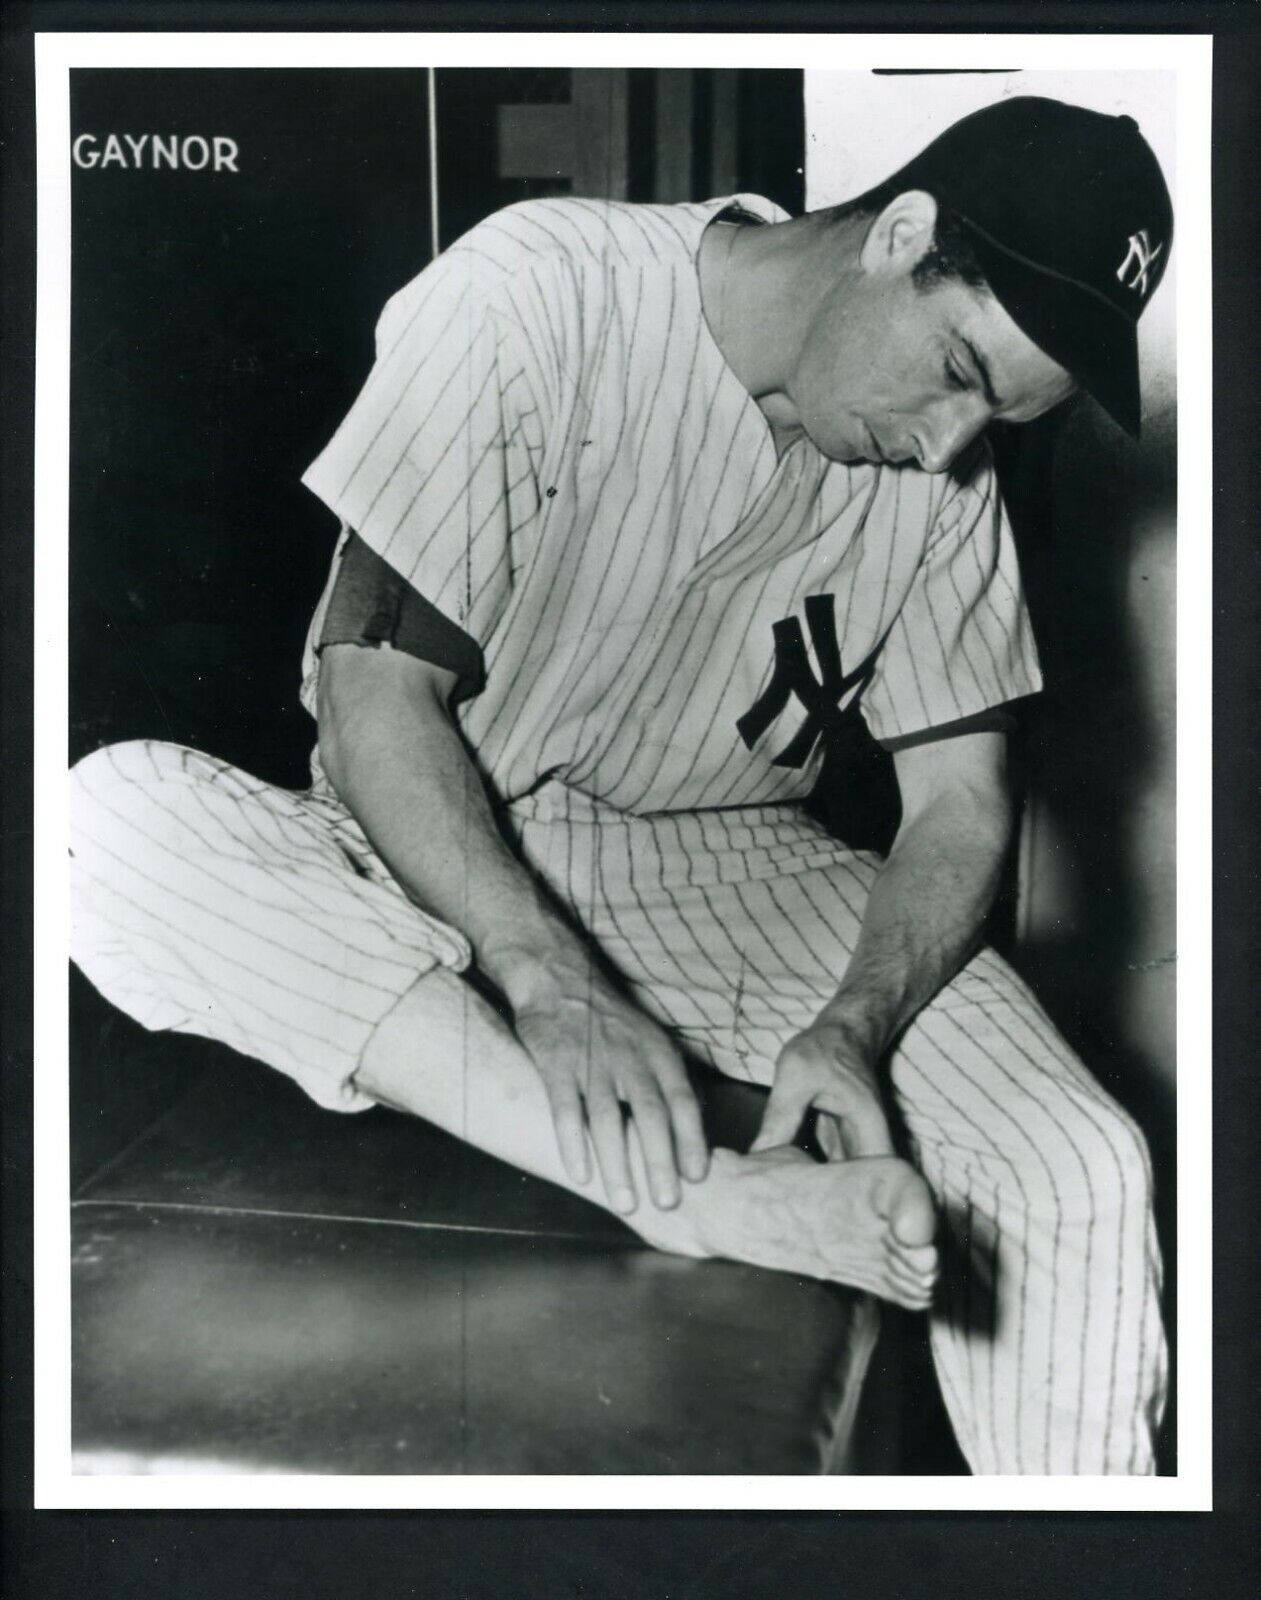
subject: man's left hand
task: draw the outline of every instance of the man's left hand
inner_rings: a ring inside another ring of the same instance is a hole
[[[777,1061],[774,1082],[753,1151],[759,1151],[791,1143],[810,1109],[822,1113],[835,1124],[830,1131],[821,1130],[821,1142],[829,1158],[891,1155],[895,1153],[878,1086],[875,1067],[850,1030],[842,1024],[821,1019],[786,1043]]]

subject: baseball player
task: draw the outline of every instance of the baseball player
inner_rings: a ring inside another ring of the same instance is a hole
[[[105,994],[148,1026],[209,1034],[286,1072],[328,1107],[399,1106],[619,1212],[652,1244],[834,1279],[927,1313],[944,1400],[974,1472],[1149,1473],[1167,1373],[1146,1148],[1135,1126],[1072,1055],[1020,978],[978,941],[1009,842],[1004,706],[1041,685],[1013,544],[981,433],[992,419],[1025,422],[1084,388],[1133,431],[1139,416],[1135,323],[1168,261],[1172,220],[1164,179],[1134,123],[1039,99],[1014,99],[958,122],[883,186],[847,206],[792,219],[757,195],[660,208],[568,199],[526,203],[486,219],[386,305],[365,389],[304,480],[342,523],[331,574],[308,637],[302,697],[320,725],[310,790],[291,794],[179,746],[140,743],[99,751],[75,769],[75,958]],[[803,813],[828,741],[859,715],[895,759],[903,816],[888,858],[850,850]],[[705,1148],[690,1060],[770,1088],[761,1134],[748,1154]],[[827,1161],[793,1143],[811,1113]],[[905,1123],[909,1160],[896,1153],[888,1101]]]

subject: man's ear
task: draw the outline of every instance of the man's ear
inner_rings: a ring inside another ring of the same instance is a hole
[[[898,195],[879,213],[870,226],[859,255],[859,262],[864,273],[879,274],[899,270],[909,272],[932,246],[938,213],[937,201],[926,191],[912,190]]]

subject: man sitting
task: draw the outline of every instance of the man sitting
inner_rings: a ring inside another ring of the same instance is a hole
[[[1131,430],[1139,423],[1135,323],[1167,263],[1172,217],[1160,170],[1133,122],[1038,99],[1014,99],[958,122],[876,192],[794,220],[756,196],[661,208],[567,199],[532,202],[490,216],[389,302],[377,328],[377,362],[349,416],[304,479],[342,521],[342,535],[308,642],[303,698],[320,723],[310,791],[282,792],[202,754],[152,742],[100,750],[75,769],[75,958],[104,993],[147,1026],[209,1034],[288,1073],[320,1102],[346,1111],[387,1102],[617,1211],[651,1244],[831,1279],[928,1313],[943,1398],[975,1472],[1149,1472],[1166,1379],[1147,1153],[1137,1129],[1075,1059],[1018,976],[978,942],[1009,842],[1004,705],[1041,685],[1012,540],[981,434],[990,421],[1027,422],[1084,387]],[[859,714],[895,760],[903,817],[888,859],[846,848],[803,813],[828,738]],[[772,1090],[753,1151],[706,1150],[688,1058]],[[828,1160],[816,1162],[793,1143],[810,1112]],[[907,1159],[896,1152],[885,1094],[906,1124]]]

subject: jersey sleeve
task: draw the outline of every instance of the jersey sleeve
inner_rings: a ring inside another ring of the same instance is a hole
[[[505,288],[512,282],[507,264],[478,252],[474,234],[445,254],[389,301],[377,324],[375,362],[365,385],[330,443],[306,472],[303,481],[367,547],[444,616],[484,646],[502,615],[511,593],[513,535],[538,511],[538,494],[525,434],[527,421],[538,415]]]
[[[890,749],[906,745],[914,735],[954,725],[1041,689],[1042,678],[1009,523],[988,449],[981,449],[967,476],[949,490],[937,515],[907,595],[877,657],[874,674],[861,703],[873,737]]]

